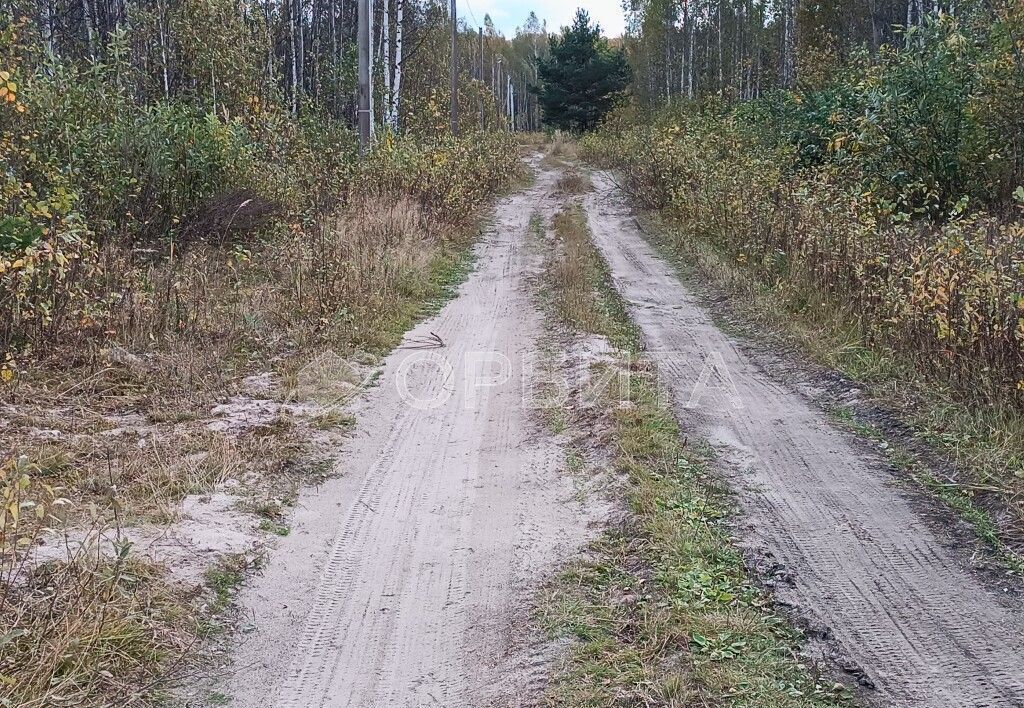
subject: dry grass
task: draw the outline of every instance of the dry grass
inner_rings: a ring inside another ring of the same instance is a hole
[[[579,148],[577,142],[570,136],[557,130],[549,139],[541,165],[545,169],[565,169],[572,168],[579,156]]]
[[[85,542],[72,543],[68,538],[65,560],[36,563],[33,549],[44,529],[62,524],[69,505],[44,469],[23,457],[0,467],[0,679],[0,704],[31,707],[141,705],[143,695],[152,695],[169,676],[198,632],[189,598],[165,582],[161,569],[132,559],[128,542],[117,542],[115,554],[100,552],[99,531],[106,528],[98,509],[92,513],[92,530]],[[117,499],[108,500],[116,519]]]
[[[580,195],[592,191],[593,186],[589,176],[581,172],[577,169],[570,169],[565,171],[556,183],[556,187],[559,192],[565,195]]]
[[[593,282],[597,263],[589,249],[583,217],[578,208],[568,207],[555,216],[553,225],[559,252],[555,257],[550,273],[552,285],[556,289],[559,308],[565,320],[575,328],[582,331],[599,332],[603,329],[600,312],[594,308]]]
[[[546,133],[538,131],[539,132],[519,132],[515,134],[517,142],[520,147],[522,152],[526,154],[532,154],[544,150],[549,141],[549,137]]]
[[[571,161],[576,161],[579,157],[579,149],[577,141],[571,136],[561,131],[555,131],[550,140],[548,147],[548,155],[553,157],[562,158]]]
[[[605,297],[601,294],[608,286],[603,262],[591,243],[585,217],[579,205],[569,205],[554,217],[555,250],[548,262],[549,281],[557,311],[565,323],[576,330],[604,336],[617,346],[623,346],[629,339],[632,331],[616,299]]]
[[[436,272],[450,256],[438,235],[440,228],[412,200],[401,201],[364,200],[322,224],[311,236],[293,233],[244,254],[225,255],[205,248],[142,266],[133,279],[141,285],[127,293],[108,324],[117,340],[52,357],[3,390],[9,427],[0,448],[0,460],[26,455],[76,499],[91,500],[116,485],[125,503],[145,516],[152,509],[170,506],[186,494],[204,492],[247,471],[274,473],[297,449],[286,442],[296,421],[279,414],[250,430],[218,432],[207,429],[214,403],[243,394],[242,376],[266,373],[269,360],[276,380],[292,375],[319,352],[332,348],[343,355],[362,348],[381,352],[392,346],[427,301],[443,293]],[[287,394],[276,388],[263,394],[272,398]]]
[[[285,476],[305,456],[309,428],[323,428],[312,409],[307,421],[283,408],[280,402],[293,394],[295,377],[318,353],[332,348],[343,356],[361,348],[381,353],[391,347],[429,303],[444,294],[447,280],[459,277],[467,231],[441,240],[441,226],[413,200],[362,199],[309,232],[293,231],[243,252],[224,252],[206,245],[157,260],[137,263],[125,281],[131,283],[104,325],[111,337],[100,341],[86,340],[20,373],[13,384],[1,387],[6,427],[0,445],[0,462],[24,457],[47,482],[62,488],[79,509],[107,500],[116,489],[124,519],[171,520],[183,496],[208,493],[226,482]],[[269,400],[252,402],[253,410],[240,412],[242,427],[214,428],[214,405],[232,399],[245,409],[249,396]],[[269,389],[255,394],[241,380],[248,375],[268,375]]]
[[[138,518],[166,517],[184,495],[202,493],[245,474],[275,475],[302,451],[294,417],[282,413],[245,430],[212,431],[208,426],[215,403],[246,393],[242,377],[270,373],[272,382],[285,383],[320,352],[331,348],[344,356],[358,349],[386,352],[426,305],[444,294],[447,279],[459,275],[467,232],[442,242],[441,227],[412,200],[365,199],[324,222],[309,235],[293,231],[243,253],[226,253],[206,247],[138,266],[130,279],[136,285],[124,294],[106,325],[114,341],[83,344],[39,363],[2,390],[7,426],[0,448],[0,461],[26,456],[44,477],[65,488],[75,502],[102,499],[115,487],[129,515]],[[280,384],[259,395],[273,399],[287,396],[291,388]]]
[[[279,258],[281,279],[289,284],[291,301],[318,322],[325,317],[336,317],[339,311],[347,315],[347,320],[333,320],[327,324],[334,328],[333,339],[349,346],[369,346],[376,349],[386,349],[388,342],[375,341],[377,332],[394,335],[398,328],[395,324],[382,323],[381,319],[401,310],[405,302],[416,299],[429,287],[431,261],[439,245],[441,225],[432,219],[412,200],[363,199],[342,214],[319,225],[309,243],[296,254],[293,243],[283,249]]]
[[[31,476],[59,489],[73,505],[69,520],[88,520],[95,504],[113,521],[110,501],[116,496],[122,522],[174,521],[179,502],[188,495],[209,493],[227,482],[282,476],[294,460],[304,457],[300,421],[284,412],[240,430],[213,430],[210,409],[188,409],[189,415],[146,416],[140,407],[122,417],[87,416],[77,417],[62,408],[49,408],[32,414],[24,413],[11,419],[17,426],[4,441],[4,460],[20,459],[31,468]],[[79,397],[76,404],[84,409],[89,402]],[[38,431],[46,431],[49,439],[38,439]],[[188,407],[188,401],[174,400],[173,404]]]
[[[163,578],[159,569],[127,559],[127,548],[124,557],[110,561],[83,551],[69,562],[52,563],[33,569],[18,587],[9,589],[0,600],[0,628],[3,632],[3,649],[0,661],[0,703],[27,708],[141,706],[166,683],[198,633],[193,609]]]
[[[92,528],[175,522],[183,497],[220,490],[229,482],[244,509],[275,519],[301,483],[323,473],[327,462],[312,440],[343,434],[349,418],[311,404],[295,414],[281,404],[295,393],[295,380],[305,364],[328,349],[347,357],[360,350],[379,354],[393,347],[413,321],[442,298],[465,271],[471,228],[443,226],[413,199],[365,197],[311,228],[283,230],[268,239],[222,248],[198,242],[183,251],[143,257],[111,246],[107,254],[109,273],[118,273],[116,302],[101,324],[103,338],[84,337],[17,371],[15,382],[1,387],[3,437],[0,441],[0,479],[23,513],[16,527],[7,513],[0,537],[0,642],[0,699],[22,706],[150,706],[194,640],[197,611],[190,589],[170,583],[153,567],[135,561],[128,547],[116,559],[74,542],[65,561],[38,566],[27,553],[46,527]],[[254,406],[252,413],[216,415],[215,406],[226,401]],[[256,392],[242,380],[260,374],[269,385]]]

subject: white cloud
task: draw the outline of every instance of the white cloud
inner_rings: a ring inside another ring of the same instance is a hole
[[[522,25],[532,9],[543,20],[547,20],[549,30],[557,31],[562,27],[571,24],[577,8],[582,7],[590,13],[592,20],[600,24],[605,34],[612,37],[621,35],[624,30],[624,14],[619,0],[582,0],[578,3],[568,2],[561,0],[534,0],[524,3],[519,0],[459,0],[459,15],[470,24],[483,24],[484,14],[490,14],[496,26],[507,36],[514,34],[516,28]]]

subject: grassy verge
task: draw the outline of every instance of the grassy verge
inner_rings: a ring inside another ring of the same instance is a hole
[[[0,605],[0,618],[6,631],[0,639],[0,698],[3,704],[28,708],[114,705],[135,706],[160,697],[159,689],[181,667],[180,660],[197,636],[198,629],[192,606],[171,583],[166,582],[161,569],[125,558],[109,561],[80,555],[67,562],[50,564],[29,573],[23,584]]]
[[[687,442],[659,392],[653,366],[641,356],[639,338],[610,282],[605,265],[591,244],[581,210],[572,206],[557,217],[555,254],[547,264],[554,309],[561,321],[579,333],[609,337],[617,349],[619,377],[629,377],[627,386],[615,386],[604,404],[611,429],[612,464],[624,480],[625,520],[593,546],[586,559],[573,566],[550,590],[541,609],[541,620],[553,635],[573,638],[571,652],[550,688],[551,705],[579,707],[618,706],[841,706],[850,703],[844,689],[816,672],[816,666],[800,657],[801,636],[772,609],[771,599],[748,578],[741,553],[732,545],[725,521],[731,507],[727,492],[716,483],[705,446]]]
[[[871,406],[883,410],[897,425],[890,425],[862,405],[846,406],[839,419],[866,437],[887,441],[886,453],[893,465],[967,522],[1000,561],[1017,574],[1024,574],[1024,507],[1024,420],[1012,405],[966,405],[954,390],[922,382],[912,366],[896,351],[875,347],[865,342],[853,315],[811,291],[789,292],[761,283],[751,272],[702,239],[686,238],[672,224],[654,215],[647,215],[646,237],[686,279],[700,281],[727,295],[728,328],[743,337],[785,345],[794,344],[817,364],[839,372],[866,389]]]

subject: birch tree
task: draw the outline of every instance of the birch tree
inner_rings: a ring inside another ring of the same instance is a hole
[[[783,0],[783,10],[782,14],[783,26],[781,84],[783,88],[791,89],[796,85],[796,54],[797,40],[796,33],[797,29],[796,20],[796,0]]]
[[[391,38],[391,15],[390,0],[382,0],[381,18],[382,18],[379,40],[380,57],[379,62],[382,73],[382,99],[383,109],[380,116],[381,125],[386,127],[388,123],[391,99],[392,85]]]
[[[388,114],[388,125],[393,132],[397,132],[399,128],[399,114],[401,102],[401,95],[403,72],[403,55],[404,47],[403,43],[405,0],[396,0],[395,50],[394,77],[390,95],[390,104]]]

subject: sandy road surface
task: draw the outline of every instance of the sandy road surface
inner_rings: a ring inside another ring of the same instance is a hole
[[[477,249],[477,268],[456,298],[438,316],[409,333],[406,346],[388,358],[381,382],[363,401],[353,439],[338,463],[342,477],[301,498],[292,533],[273,551],[265,570],[239,598],[256,627],[237,652],[234,675],[224,690],[237,706],[267,708],[400,708],[526,705],[527,672],[510,668],[509,644],[536,588],[560,558],[571,556],[586,539],[586,513],[575,500],[571,483],[559,472],[563,454],[524,405],[523,363],[534,355],[542,321],[529,292],[529,273],[538,269],[540,256],[526,246],[529,218],[536,211],[550,216],[552,173],[542,173],[534,186],[498,204],[493,227]],[[488,360],[492,351],[511,361],[511,380],[497,386],[507,365]],[[445,342],[443,348],[422,348],[434,332]],[[422,402],[436,398],[430,408],[411,406],[402,391]]]
[[[659,365],[684,427],[709,439],[742,486],[740,495],[755,543],[785,567],[793,581],[780,584],[776,594],[831,630],[843,654],[854,661],[877,686],[876,696],[880,705],[944,708],[1024,706],[1024,621],[1021,610],[988,590],[964,565],[961,554],[943,545],[896,487],[882,463],[866,458],[844,433],[837,430],[799,394],[773,380],[716,327],[694,297],[638,233],[636,223],[608,176],[597,174],[596,191],[585,200],[590,226],[616,282]],[[735,387],[716,373],[725,366]]]

